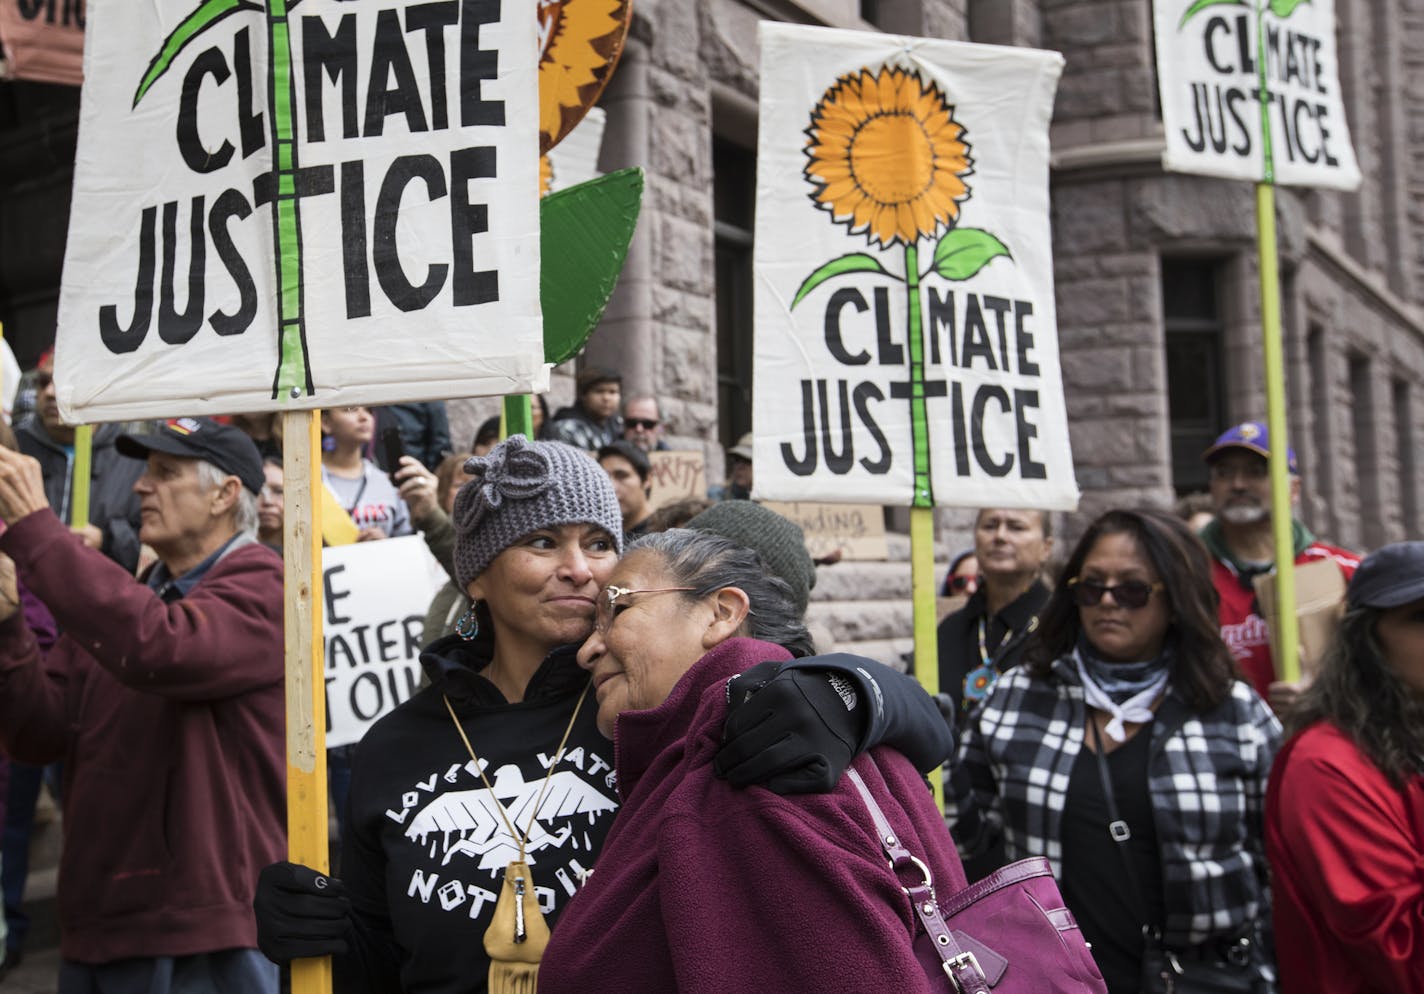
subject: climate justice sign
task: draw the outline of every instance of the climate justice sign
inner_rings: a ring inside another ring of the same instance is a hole
[[[1361,178],[1352,148],[1338,81],[1333,0],[1154,0],[1154,16],[1159,87],[1167,146],[1163,163],[1169,170],[1254,181],[1266,180],[1268,161],[1276,183],[1355,190]]]
[[[1048,209],[1048,122],[1063,58],[1055,53],[763,23],[761,31],[763,77],[757,190],[754,408],[756,497],[777,500],[891,504],[1073,508],[1077,501],[1059,365]]]
[[[372,0],[365,2],[263,0],[158,0],[152,3],[99,5],[90,13],[74,196],[62,288],[58,341],[59,402],[70,420],[99,420],[527,392],[544,380],[539,284],[537,21],[527,6],[500,0]]]

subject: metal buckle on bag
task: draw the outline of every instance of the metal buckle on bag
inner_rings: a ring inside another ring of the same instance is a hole
[[[977,958],[972,952],[964,951],[951,959],[944,961],[942,965],[946,974],[954,985],[955,990],[963,994],[965,988],[955,975],[954,970],[959,969],[971,969],[979,978],[984,978],[984,973],[978,962]]]
[[[910,855],[909,859],[920,871],[923,877],[923,884],[929,891],[932,898],[935,895],[932,874],[928,867],[917,857]],[[902,892],[908,896],[910,893],[910,888],[902,885]],[[890,861],[890,868],[898,873],[898,869],[893,861]]]
[[[1110,823],[1109,828],[1110,834],[1113,839],[1118,842],[1124,842],[1131,839],[1131,831],[1129,825],[1124,821],[1120,819]]]
[[[1224,958],[1230,963],[1236,966],[1243,967],[1250,963],[1252,942],[1248,936],[1243,935],[1234,940],[1224,951]]]

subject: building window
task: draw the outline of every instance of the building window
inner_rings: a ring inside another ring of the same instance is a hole
[[[1306,342],[1310,405],[1308,415],[1311,427],[1310,440],[1311,463],[1307,491],[1318,495],[1318,502],[1310,504],[1312,524],[1321,528],[1328,527],[1327,510],[1333,516],[1334,481],[1335,477],[1331,417],[1333,409],[1329,354],[1325,330],[1316,323],[1308,327]],[[1338,533],[1339,527],[1333,527],[1330,533]]]
[[[1372,372],[1370,358],[1361,354],[1352,354],[1349,360],[1349,380],[1352,399],[1351,414],[1354,440],[1355,474],[1358,490],[1358,517],[1362,526],[1361,536],[1366,547],[1374,547],[1384,542],[1379,493],[1379,478],[1380,464],[1375,420],[1370,400],[1373,396],[1371,389]]]
[[[1178,495],[1207,490],[1207,472],[1200,455],[1226,426],[1222,366],[1224,335],[1218,292],[1218,263],[1212,260],[1163,258],[1161,265],[1164,309],[1164,323],[1171,454],[1174,486]]]
[[[713,141],[716,311],[719,437],[724,446],[731,446],[752,427],[753,311],[752,257],[756,171],[755,151],[715,135]]]
[[[1396,448],[1399,479],[1399,502],[1405,533],[1412,536],[1419,526],[1419,501],[1413,404],[1409,381],[1395,379],[1392,393]]]

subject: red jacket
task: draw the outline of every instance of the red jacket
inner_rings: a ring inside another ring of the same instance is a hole
[[[780,796],[758,786],[739,791],[713,775],[712,764],[726,715],[726,680],[761,660],[787,658],[784,650],[766,643],[736,637],[712,649],[683,676],[664,703],[650,710],[623,713],[617,720],[615,742],[618,790],[623,802],[591,877],[562,914],[540,968],[539,994],[581,994],[588,991],[706,993],[736,991],[886,991],[926,994],[935,988],[911,950],[917,926],[912,908],[882,853],[868,809],[847,779],[829,794]],[[929,789],[907,759],[880,747],[853,762],[905,845],[933,869],[935,886],[947,897],[966,886],[962,867]]]
[[[1424,994],[1424,776],[1417,776],[1400,792],[1341,730],[1328,723],[1317,723],[1292,739],[1276,758],[1266,797],[1265,842],[1273,873],[1274,925],[1282,994]]]
[[[169,604],[99,552],[86,548],[50,511],[29,514],[0,535],[0,550],[14,559],[21,579],[51,610],[64,634],[49,652],[42,654],[19,611],[0,624],[0,742],[17,758],[34,764],[64,759],[64,835],[58,898],[62,956],[79,962],[102,963],[129,957],[177,956],[256,945],[252,898],[258,870],[285,855],[285,785],[281,561],[268,549],[252,542],[231,548],[183,598]]]
[[[1219,597],[1219,619],[1222,637],[1234,655],[1245,678],[1263,699],[1269,700],[1269,685],[1278,679],[1272,656],[1266,622],[1259,612],[1254,587],[1248,582],[1244,585],[1233,567],[1219,557],[1213,557],[1212,578]],[[1355,553],[1317,541],[1313,541],[1297,554],[1295,561],[1297,565],[1320,559],[1334,559],[1348,583],[1359,563],[1359,557]]]

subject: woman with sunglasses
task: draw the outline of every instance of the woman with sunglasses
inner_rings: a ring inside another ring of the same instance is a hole
[[[1094,521],[1072,552],[1026,654],[1025,665],[1002,676],[965,728],[947,818],[966,857],[1002,838],[1009,860],[1040,854],[1053,862],[1066,903],[1074,913],[1113,994],[1173,989],[1164,974],[1189,991],[1272,991],[1270,944],[1252,925],[1270,917],[1261,815],[1268,772],[1280,739],[1280,726],[1259,695],[1237,677],[1231,654],[1219,637],[1208,553],[1182,522],[1162,512],[1114,510]]]
[[[340,881],[288,862],[263,870],[256,898],[259,946],[274,961],[334,954],[335,994],[480,994],[487,990],[533,990],[538,942],[528,938],[550,928],[595,867],[620,800],[614,773],[615,748],[597,727],[598,704],[574,656],[595,621],[595,600],[615,569],[622,546],[622,518],[611,481],[594,460],[570,446],[513,436],[464,466],[472,478],[459,491],[454,504],[454,572],[473,605],[457,622],[456,634],[430,644],[421,659],[431,684],[375,723],[355,749]],[[795,769],[801,724],[836,721],[835,709],[794,712],[789,706],[774,709],[754,731],[784,752],[770,770]],[[921,693],[932,729],[907,729],[907,734],[949,740],[932,702]],[[888,711],[895,716],[894,699],[906,685],[883,680]],[[867,707],[851,716],[832,691],[843,721],[856,722]],[[876,742],[887,727],[883,719],[863,736]]]
[[[926,992],[934,990],[915,954],[916,917],[883,853],[869,809],[848,777],[827,794],[784,798],[762,789],[736,790],[713,774],[713,762],[739,674],[763,660],[809,655],[812,642],[786,583],[771,573],[757,554],[719,535],[679,529],[639,538],[615,570],[599,602],[595,630],[577,656],[591,674],[599,729],[616,742],[617,787],[623,806],[610,831],[598,872],[571,903],[551,941],[538,981],[541,994],[586,992],[863,991]],[[904,757],[879,748],[853,763],[904,846],[921,859],[944,896],[966,885],[960,862],[924,780]],[[848,683],[843,707],[861,706]]]

